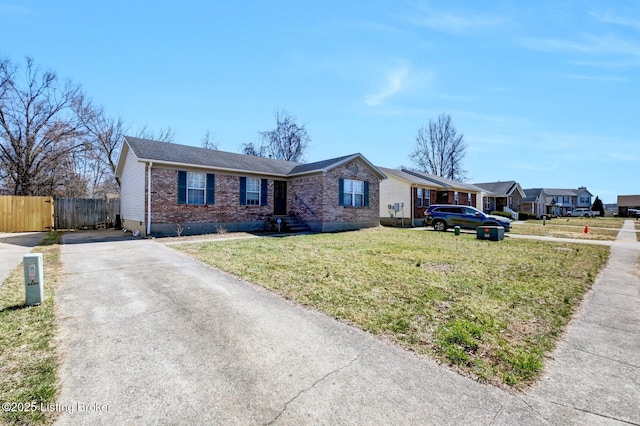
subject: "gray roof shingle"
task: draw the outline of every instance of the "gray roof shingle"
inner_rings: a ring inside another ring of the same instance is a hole
[[[190,166],[198,166],[209,168],[250,172],[269,175],[288,176],[319,172],[327,170],[353,158],[361,158],[364,162],[371,164],[360,154],[354,154],[312,163],[302,163],[241,154],[145,139],[126,136],[125,140],[138,159]],[[384,179],[384,174],[371,165],[376,172]]]
[[[497,181],[499,182],[477,183],[473,184],[478,186],[490,192],[495,195],[500,196],[504,196],[509,195],[516,183],[515,181]]]
[[[222,151],[189,146],[132,137],[125,137],[126,141],[138,158],[146,160],[197,166],[263,173],[267,174],[286,175],[293,169],[302,163],[293,162],[233,153]]]

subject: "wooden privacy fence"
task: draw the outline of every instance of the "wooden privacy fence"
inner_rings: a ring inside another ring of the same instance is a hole
[[[104,224],[107,228],[116,221],[116,215],[120,214],[120,198],[104,199],[70,198],[55,197],[55,225],[56,229],[73,229],[94,228]]]
[[[17,232],[50,231],[54,226],[54,207],[53,198],[49,196],[0,196],[0,232]]]

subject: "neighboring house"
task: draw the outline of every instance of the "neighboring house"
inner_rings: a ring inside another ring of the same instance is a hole
[[[302,221],[313,231],[324,232],[357,229],[379,225],[379,182],[386,176],[359,153],[314,163],[305,164],[130,137],[125,137],[116,169],[116,175],[121,181],[121,211],[122,225],[127,228],[140,230],[142,234],[161,235],[175,235],[181,229],[183,235],[215,232],[220,229],[231,231],[265,230],[278,217],[293,216]]]
[[[538,217],[545,215],[567,216],[568,212],[578,208],[591,208],[593,195],[584,186],[577,189],[564,189],[542,188],[525,189],[524,191],[526,196],[523,200],[523,206],[522,210],[533,213]]]
[[[640,195],[618,195],[617,199],[618,213],[619,217],[628,217],[629,215],[628,209],[640,209]]]
[[[402,169],[402,170],[379,167],[387,177],[380,185],[380,223],[384,225],[405,226],[424,226],[424,211],[432,204],[447,204],[468,205],[476,207],[480,199],[479,195],[482,189],[476,186],[455,181],[429,174]]]
[[[522,209],[524,199],[526,195],[519,183],[512,181],[497,181],[499,182],[477,183],[473,185],[483,188],[486,192],[482,193],[482,208],[485,212],[496,211],[508,211],[511,213],[516,213]]]

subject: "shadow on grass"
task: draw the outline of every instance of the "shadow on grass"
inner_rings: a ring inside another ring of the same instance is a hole
[[[23,309],[32,307],[32,305],[27,305],[24,303],[22,304],[17,304],[5,307],[1,309],[0,310],[0,314],[4,313],[5,312],[18,311]]]

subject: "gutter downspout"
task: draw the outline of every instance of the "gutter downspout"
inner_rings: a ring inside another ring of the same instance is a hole
[[[147,200],[147,224],[146,235],[149,236],[151,228],[151,189],[152,185],[151,178],[151,169],[153,165],[153,162],[149,162],[148,165],[148,179],[147,177],[148,182],[147,185],[148,189]]]
[[[418,188],[414,186],[411,191],[410,194],[410,216],[411,226],[412,228],[415,227],[414,220],[414,212],[415,210],[414,205],[414,201],[413,192],[414,194],[413,188]]]

